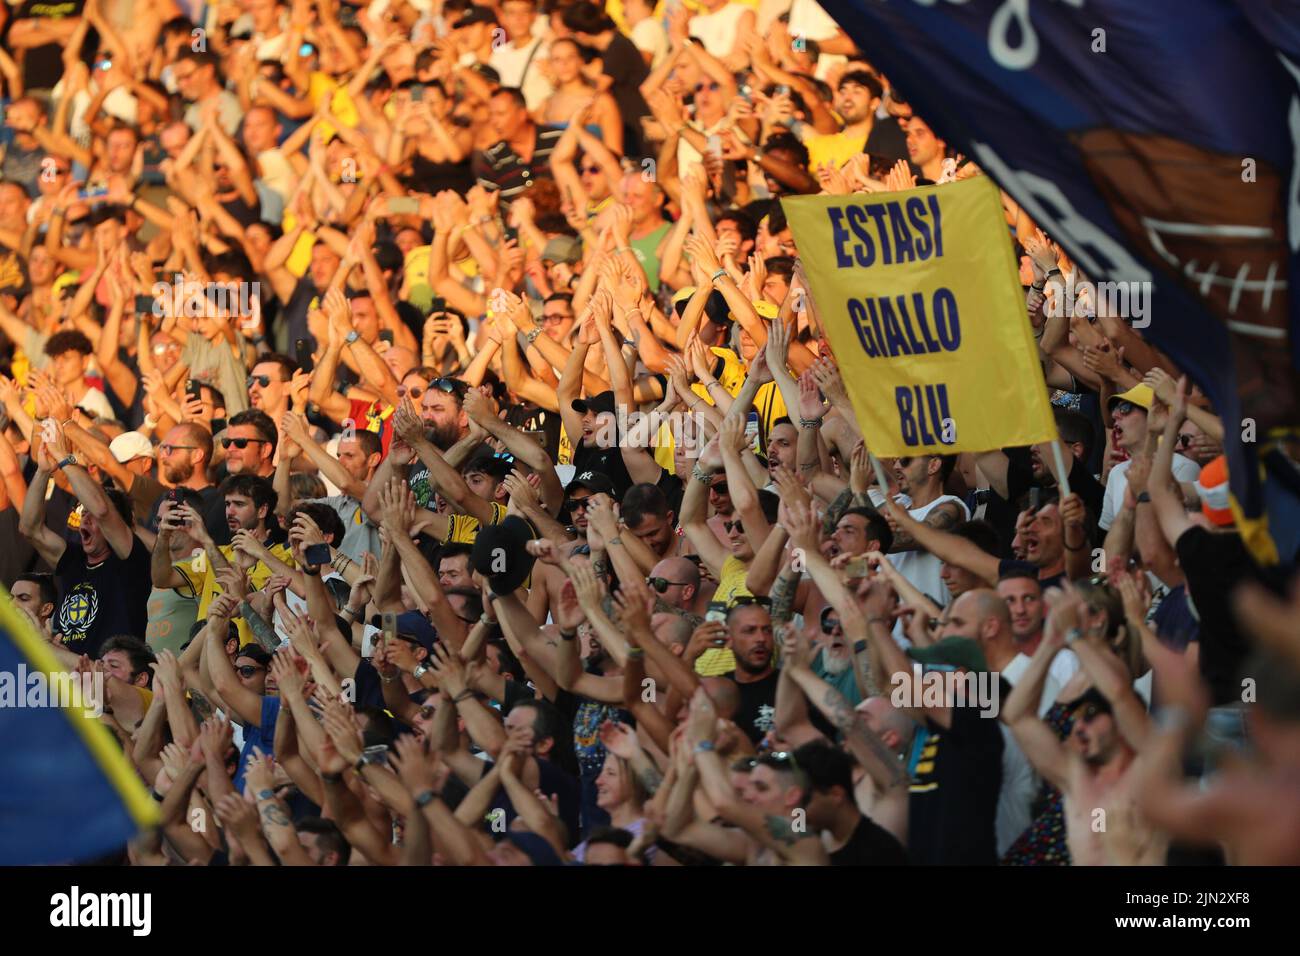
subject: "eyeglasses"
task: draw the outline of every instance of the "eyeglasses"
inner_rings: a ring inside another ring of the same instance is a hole
[[[720,496],[728,495],[728,487],[727,482],[722,481],[710,486],[710,492]]]
[[[591,496],[587,496],[582,498],[570,498],[567,502],[570,511],[581,510],[586,510],[589,506],[588,502]]]
[[[584,165],[579,167],[580,174],[585,175],[595,175],[600,173],[601,171],[600,167],[596,166],[588,166]]]
[[[268,375],[251,375],[247,378],[246,387],[251,389],[255,383],[260,385],[261,387],[266,388],[271,384],[271,377]]]
[[[264,670],[264,668],[258,665],[241,665],[235,669],[239,675],[244,678],[251,678],[259,671]]]
[[[164,442],[159,445],[159,451],[164,455],[170,455],[173,451],[183,449],[196,449],[198,446],[188,445],[181,445]]]
[[[269,440],[257,438],[236,438],[226,437],[221,439],[221,444],[223,448],[228,449],[233,445],[240,450],[245,449],[249,443],[262,443],[271,444]]]
[[[543,313],[541,317],[544,324],[548,324],[561,323],[574,317],[572,315],[560,314],[549,314]]]
[[[1181,433],[1176,436],[1175,445],[1179,448],[1183,448],[1190,447],[1194,439],[1194,436],[1188,433]]]
[[[657,592],[661,594],[666,593],[667,589],[672,586],[686,586],[686,582],[674,582],[662,577],[647,577],[645,582],[649,585]]]
[[[720,84],[715,81],[705,83],[703,82],[695,84],[694,91],[697,93],[701,92],[705,90],[716,91],[720,90]]]
[[[413,386],[409,388],[399,385],[397,388],[397,393],[399,397],[405,397],[409,395],[412,399],[419,399],[426,390],[426,389],[420,386]]]

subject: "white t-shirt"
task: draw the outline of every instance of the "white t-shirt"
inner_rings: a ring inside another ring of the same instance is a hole
[[[1114,516],[1121,507],[1127,486],[1127,471],[1131,463],[1131,459],[1113,467],[1109,473],[1103,502],[1102,512],[1097,523],[1101,529],[1108,530],[1113,522]],[[1195,461],[1175,452],[1172,461],[1172,471],[1175,479],[1180,482],[1193,482],[1199,477],[1200,467]]]
[[[1061,686],[1057,681],[1049,668],[1048,674],[1045,678],[1042,692],[1037,709],[1038,716],[1043,717],[1055,701]],[[1019,652],[1014,659],[1002,670],[1001,674],[1013,687],[1020,682],[1031,661],[1031,657]]]
[[[942,563],[938,557],[920,549],[893,553],[887,556],[898,572],[915,587],[941,607],[946,607],[952,598],[940,575]],[[951,495],[942,495],[926,505],[909,510],[908,514],[916,521],[923,522],[932,510],[947,502],[954,502],[959,506],[963,522],[969,518],[968,508],[961,499]]]
[[[689,24],[689,35],[699,40],[709,54],[720,59],[730,54],[735,46],[740,32],[739,24],[741,19],[752,8],[732,1],[713,13],[702,13],[694,15]]]
[[[669,51],[669,41],[663,25],[652,17],[647,17],[632,28],[630,37],[635,46],[644,53],[652,54],[651,69],[657,68]]]
[[[522,47],[516,46],[513,42],[504,44],[493,50],[489,58],[489,65],[499,73],[501,86],[521,88],[528,110],[538,109],[555,90],[542,72],[542,63],[548,55],[548,49],[541,39],[535,39]]]

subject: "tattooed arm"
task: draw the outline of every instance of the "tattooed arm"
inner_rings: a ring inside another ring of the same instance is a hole
[[[262,831],[273,850],[283,865],[312,865],[312,861],[301,844],[286,807],[276,794],[272,783],[273,765],[270,759],[256,752],[247,760],[245,775],[246,789],[254,794]]]
[[[772,604],[771,609],[771,619],[774,626],[792,621],[794,604],[801,576],[787,567],[781,571],[771,589]]]
[[[924,520],[923,524],[938,531],[949,531],[962,521],[962,510],[956,502],[948,501],[931,510]],[[894,528],[894,538],[891,553],[914,550],[925,550],[907,527]]]

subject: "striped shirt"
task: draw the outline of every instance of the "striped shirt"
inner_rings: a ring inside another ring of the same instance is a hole
[[[523,193],[539,178],[550,178],[549,158],[563,132],[563,128],[550,125],[536,125],[535,130],[535,143],[531,161],[524,162],[506,141],[502,141],[474,154],[472,166],[477,182],[485,187],[500,189],[502,200],[508,203]]]

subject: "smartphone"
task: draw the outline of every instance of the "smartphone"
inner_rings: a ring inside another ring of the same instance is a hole
[[[87,200],[101,198],[107,195],[108,191],[107,186],[100,184],[88,184],[85,188],[78,190],[77,195],[78,199]]]
[[[518,242],[518,228],[507,225],[503,227],[503,233],[504,239]]]
[[[759,417],[757,412],[751,411],[748,415],[745,427],[745,435],[747,444],[758,454],[759,452]]]
[[[298,338],[295,343],[295,348],[296,360],[299,368],[308,373],[312,372],[314,368],[314,364],[312,352],[308,340],[304,338]]]
[[[430,315],[444,314],[446,311],[446,299],[440,296],[434,296],[431,303]]]
[[[711,605],[707,611],[705,617],[706,622],[719,623],[725,623],[727,616],[725,608]]]
[[[391,215],[406,215],[419,213],[419,200],[414,197],[390,197],[387,202],[388,213]]]
[[[748,84],[742,84],[739,90],[742,99],[748,102],[752,102],[752,98],[753,88]]]
[[[187,382],[186,391],[188,397],[197,401],[201,401],[201,382],[191,379]]]
[[[389,344],[390,346],[394,344],[395,339],[393,330],[383,330],[379,332],[379,339]]]
[[[147,295],[137,295],[135,298],[135,309],[136,313],[141,315],[152,314],[154,307],[154,297]]]
[[[421,102],[424,96],[425,88],[424,84],[414,84],[410,89],[410,100],[413,102]]]
[[[396,613],[392,612],[383,612],[381,616],[381,630],[383,634],[386,646],[391,642],[397,639]]]
[[[319,567],[330,564],[331,559],[329,546],[326,544],[314,544],[308,546],[305,550],[304,554],[307,564]]]
[[[1035,486],[1030,488],[1029,493],[1029,504],[1028,509],[1031,515],[1037,514],[1041,506],[1041,488]]]
[[[868,577],[870,573],[870,568],[868,562],[865,558],[861,558],[846,563],[842,569],[847,577],[854,578],[861,578]]]

